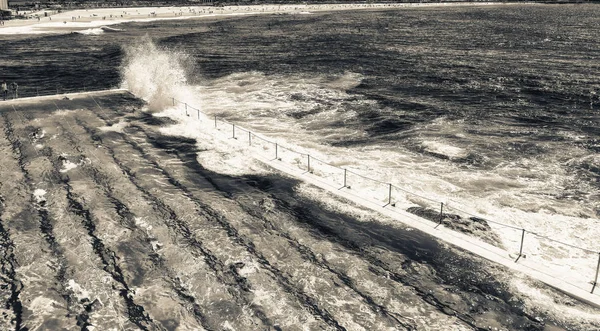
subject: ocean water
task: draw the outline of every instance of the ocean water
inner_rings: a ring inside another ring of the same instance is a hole
[[[529,236],[525,248],[528,258],[540,260],[584,283],[592,280],[597,254],[585,252],[569,245],[600,251],[600,105],[600,44],[600,7],[593,5],[526,5],[516,6],[411,9],[290,15],[285,14],[230,18],[118,24],[120,32],[110,33],[95,29],[66,34],[2,36],[2,78],[19,83],[22,97],[78,88],[100,89],[124,86],[146,100],[151,111],[165,110],[176,96],[209,114],[235,122],[305,153],[442,203],[452,212],[465,211],[487,219],[536,232],[540,237]],[[500,246],[512,252],[519,252],[520,231],[491,226]],[[385,200],[387,188],[374,185],[364,188],[375,198]],[[399,209],[421,204],[408,195],[396,204]],[[211,170],[228,176],[234,171],[217,166]],[[570,245],[556,244],[541,237],[554,238]],[[272,189],[282,195],[284,189]]]

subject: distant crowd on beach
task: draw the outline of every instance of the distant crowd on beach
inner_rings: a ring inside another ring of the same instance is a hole
[[[10,83],[12,84],[7,84],[6,80],[3,80],[2,83],[1,87],[3,100],[8,100],[9,96],[13,98],[14,99],[18,98],[18,85],[16,82]]]

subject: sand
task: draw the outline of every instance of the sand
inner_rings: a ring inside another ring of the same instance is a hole
[[[290,14],[310,14],[314,12],[348,10],[391,9],[396,8],[411,8],[449,6],[460,6],[507,5],[500,3],[487,2],[483,3],[412,3],[382,4],[339,4],[305,5],[301,4],[291,5],[264,5],[216,7],[208,6],[119,8],[103,8],[75,10],[58,13],[54,11],[41,11],[28,14],[33,18],[6,21],[4,26],[0,27],[0,35],[21,34],[38,34],[67,33],[128,22],[138,22],[160,20],[184,19],[208,17],[285,13]]]

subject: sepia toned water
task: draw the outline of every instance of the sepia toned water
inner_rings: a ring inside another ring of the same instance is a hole
[[[288,15],[284,14],[231,18],[118,24],[123,31],[110,33],[95,28],[67,34],[2,36],[2,78],[19,83],[22,97],[85,87],[90,90],[126,86],[159,110],[169,104],[174,90],[185,87],[186,96],[207,114],[217,115],[343,166],[495,221],[530,230],[592,251],[599,251],[600,183],[600,44],[600,7],[593,5],[526,5],[518,6],[412,9]],[[361,242],[338,225],[340,219],[413,260],[431,266],[437,275],[409,282],[423,292],[449,285],[466,302],[479,302],[478,308],[451,306],[462,314],[484,316],[483,320],[506,320],[499,326],[508,329],[544,329],[544,324],[530,314],[539,311],[548,324],[571,329],[589,329],[586,314],[537,308],[514,292],[514,287],[502,287],[506,279],[495,279],[462,257],[449,256],[427,238],[419,238],[416,250],[409,239],[396,242],[382,235],[387,229],[369,230],[348,216],[322,211],[306,216],[311,201],[298,198],[287,181],[277,184],[278,178],[250,178],[259,191],[278,196],[284,202],[278,211],[317,228],[321,237],[333,236],[336,242]],[[584,280],[591,280],[595,259],[580,255],[576,248],[562,247],[553,251],[537,240],[529,249],[532,258],[546,259],[566,272],[578,272]],[[495,229],[503,248],[517,252],[520,236],[503,229]],[[153,146],[175,148],[183,154],[197,152],[185,141],[159,141]],[[204,175],[225,181],[232,174],[205,166]],[[229,196],[240,188],[236,185],[220,187]],[[436,311],[450,314],[442,303],[432,301]],[[496,317],[481,313],[494,310],[500,311]],[[394,238],[405,238],[406,233],[394,233]],[[410,275],[421,277],[417,266]]]

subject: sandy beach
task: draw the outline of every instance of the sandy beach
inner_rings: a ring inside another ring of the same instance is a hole
[[[0,35],[21,34],[39,34],[66,33],[105,26],[113,25],[127,22],[197,18],[204,17],[268,14],[309,14],[316,12],[350,10],[375,10],[399,8],[439,7],[444,6],[465,6],[506,5],[501,3],[488,2],[480,3],[408,3],[386,4],[339,4],[305,5],[301,4],[287,5],[227,6],[223,7],[203,6],[169,7],[104,8],[74,10],[58,13],[49,10],[30,14],[33,18],[27,19],[6,21],[4,26],[0,28]]]

